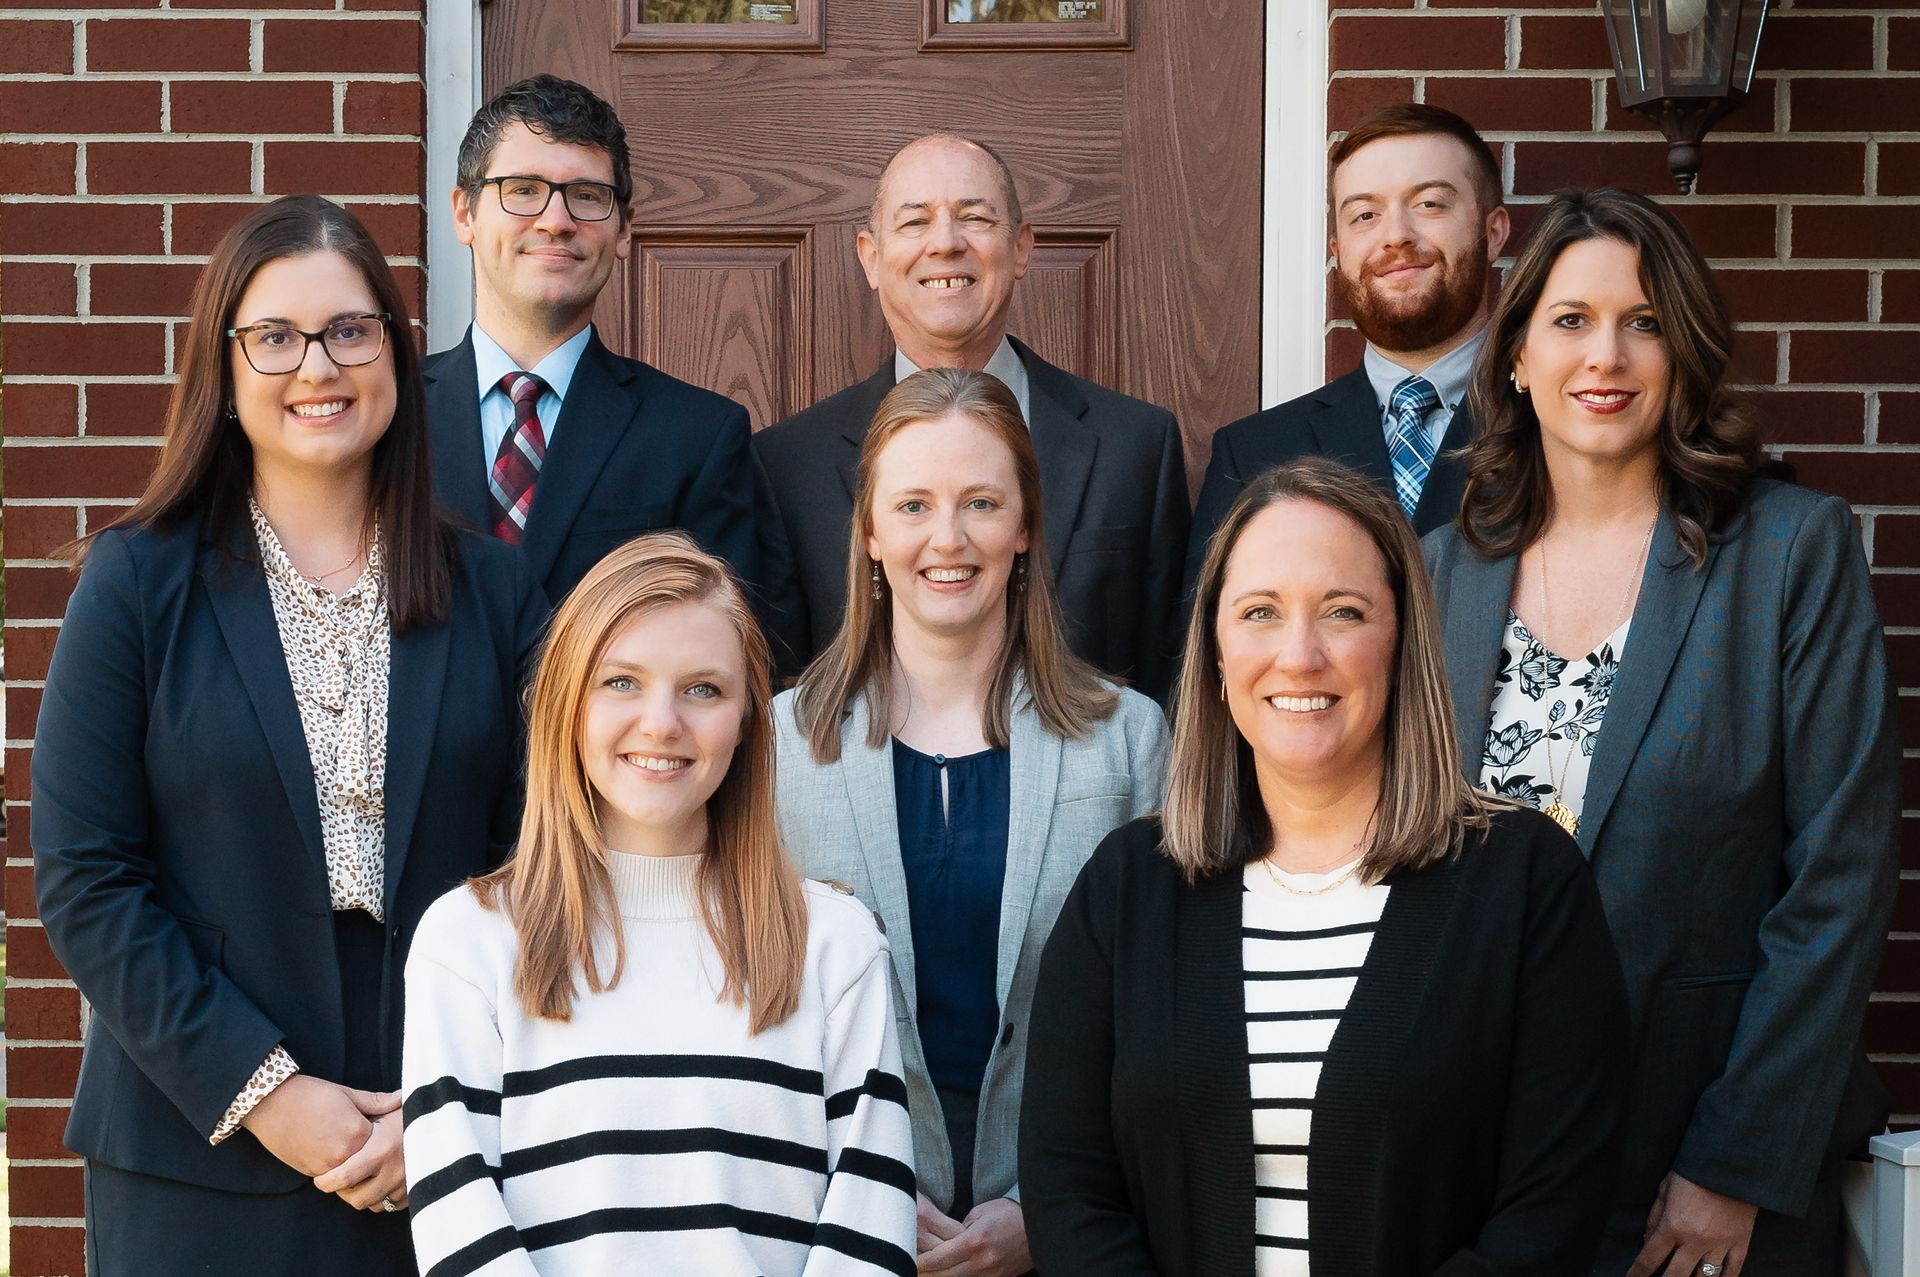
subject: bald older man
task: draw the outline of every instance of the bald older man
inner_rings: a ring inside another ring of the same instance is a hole
[[[853,476],[861,440],[878,404],[898,380],[922,368],[956,367],[990,372],[1012,389],[1031,432],[1043,484],[1049,556],[1072,648],[1107,674],[1159,696],[1171,678],[1174,615],[1190,518],[1179,432],[1170,412],[1086,381],[1046,362],[1006,332],[1007,311],[1033,251],[1033,229],[1023,214],[1011,172],[988,147],[954,135],[936,134],[908,143],[886,165],[856,251],[896,344],[896,352],[874,375],[761,432],[753,441],[758,530],[767,619],[782,674],[795,675],[836,634],[844,612]]]

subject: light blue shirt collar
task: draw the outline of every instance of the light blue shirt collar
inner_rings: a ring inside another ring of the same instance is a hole
[[[1003,335],[1001,342],[983,370],[1002,381],[1014,395],[1023,420],[1030,422],[1030,390],[1028,373],[1007,337]],[[921,369],[896,348],[894,363],[896,384]]]
[[[539,376],[555,399],[563,401],[580,358],[594,332],[590,324],[549,353],[530,369],[522,369],[476,322],[470,330],[475,353],[478,388],[482,401],[491,392],[504,396],[498,385],[509,372],[526,371]],[[553,423],[543,415],[542,425],[550,428]]]
[[[1420,373],[1435,389],[1442,407],[1450,414],[1457,410],[1468,389],[1473,362],[1485,338],[1485,326],[1453,350],[1442,356]],[[1363,355],[1363,363],[1378,403],[1385,407],[1389,402],[1394,388],[1407,378],[1416,374],[1396,363],[1369,343]]]
[[[499,345],[475,323],[469,329],[475,357],[483,465],[488,476],[502,443],[513,426],[513,405],[499,383],[510,372],[529,371],[543,380],[545,387],[534,408],[549,448],[552,444],[566,393],[584,351],[594,332],[590,324],[543,358],[531,369],[521,369]]]

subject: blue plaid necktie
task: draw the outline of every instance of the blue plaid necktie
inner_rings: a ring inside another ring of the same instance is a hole
[[[1409,519],[1413,517],[1435,456],[1435,449],[1426,427],[1426,417],[1441,404],[1435,388],[1424,377],[1412,376],[1398,384],[1392,392],[1389,404],[1392,420],[1388,438],[1388,446],[1398,500]]]

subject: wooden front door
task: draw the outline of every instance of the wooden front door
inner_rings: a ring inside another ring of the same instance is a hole
[[[966,24],[947,21],[993,0],[798,0],[730,7],[790,22],[744,21],[728,26],[643,21],[715,6],[714,0],[492,0],[483,10],[486,90],[546,70],[586,83],[618,107],[629,137],[636,191],[635,250],[604,296],[596,318],[610,346],[747,404],[759,429],[873,372],[892,346],[853,249],[879,172],[896,147],[928,131],[956,131],[995,146],[1013,169],[1038,241],[1032,270],[1017,289],[1010,328],[1047,358],[1086,377],[1175,410],[1186,434],[1190,479],[1197,485],[1212,429],[1258,407],[1263,6],[1249,0],[1001,0],[997,3],[1098,18],[1100,22]]]

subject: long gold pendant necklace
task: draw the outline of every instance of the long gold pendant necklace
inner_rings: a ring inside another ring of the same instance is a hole
[[[1570,738],[1567,742],[1568,748],[1555,778],[1552,740],[1551,726],[1541,740],[1546,754],[1548,777],[1556,800],[1543,812],[1571,836],[1577,835],[1580,817],[1565,804],[1565,780],[1579,742]],[[1642,548],[1628,575],[1621,602],[1608,633],[1612,634],[1627,617],[1650,549],[1651,540],[1657,525],[1658,506],[1649,524]],[[1543,536],[1538,545],[1542,601],[1549,625],[1553,625],[1553,612],[1548,584],[1548,573]]]

